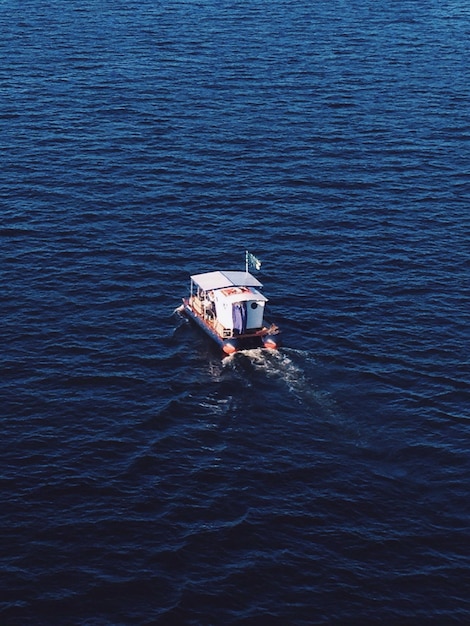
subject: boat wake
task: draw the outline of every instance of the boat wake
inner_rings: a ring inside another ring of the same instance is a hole
[[[232,368],[238,373],[246,376],[252,384],[254,375],[259,374],[285,386],[289,394],[295,398],[297,402],[322,413],[325,417],[338,414],[336,404],[330,395],[316,386],[306,371],[313,366],[313,360],[303,351],[285,348],[281,351],[258,348],[249,350],[240,351],[223,359],[223,366]]]

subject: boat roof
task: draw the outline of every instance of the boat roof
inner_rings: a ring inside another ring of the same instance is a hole
[[[262,287],[262,283],[250,273],[245,271],[215,271],[211,272],[193,275],[190,278],[204,291],[224,288],[233,286]]]
[[[223,289],[217,292],[218,294],[222,294],[222,296],[226,301],[231,303],[256,300],[257,301],[267,302],[268,298],[266,297],[256,289],[250,287],[247,290],[240,293],[235,287],[235,289],[231,288]],[[235,293],[230,293],[232,291]]]

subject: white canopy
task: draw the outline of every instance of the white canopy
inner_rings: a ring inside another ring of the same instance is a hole
[[[259,303],[268,301],[267,297],[256,289],[254,288],[248,288],[245,292],[240,292],[230,293],[226,294],[225,291],[230,291],[230,289],[218,291],[216,297],[222,298],[228,303],[256,301]]]
[[[204,273],[190,276],[194,283],[198,285],[201,289],[205,291],[235,286],[258,287],[262,287],[262,283],[249,272],[241,271],[214,271],[212,272]]]

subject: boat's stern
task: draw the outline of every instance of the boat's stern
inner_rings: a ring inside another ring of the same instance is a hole
[[[266,349],[275,350],[279,349],[281,345],[281,333],[278,327],[273,324],[268,330],[262,337],[262,341],[263,345]]]

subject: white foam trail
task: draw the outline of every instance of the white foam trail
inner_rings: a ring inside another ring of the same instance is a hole
[[[245,350],[223,358],[223,365],[228,366],[240,371],[247,362],[256,371],[264,373],[269,378],[276,379],[284,383],[288,391],[301,403],[316,409],[320,409],[323,414],[333,415],[337,413],[334,401],[328,393],[319,389],[309,380],[304,367],[294,362],[293,357],[305,362],[311,361],[311,357],[302,351],[286,349],[280,351],[257,348],[250,350]]]

